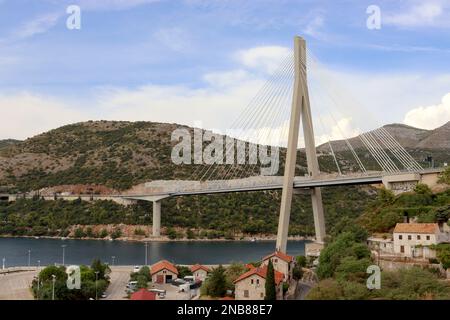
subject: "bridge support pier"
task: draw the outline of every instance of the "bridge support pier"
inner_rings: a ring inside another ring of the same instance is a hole
[[[153,210],[152,229],[152,233],[153,237],[160,237],[161,233],[161,201],[159,200],[157,201],[153,201]]]
[[[295,74],[293,95],[288,138],[286,159],[280,211],[276,247],[276,251],[286,252],[293,191],[293,183],[295,172],[299,130],[301,117],[302,121],[306,155],[307,160],[308,174],[313,179],[319,175],[319,168],[315,144],[312,117],[310,106],[306,74],[306,61],[307,61],[305,40],[299,37],[295,37],[294,44]],[[319,187],[314,187],[311,191],[311,196],[317,242],[323,242],[325,235],[325,226],[321,191]]]
[[[316,242],[320,243],[324,243],[325,235],[326,237],[324,213],[322,198],[321,189],[322,188],[316,187],[312,190],[311,196],[313,213],[314,221],[315,228]]]

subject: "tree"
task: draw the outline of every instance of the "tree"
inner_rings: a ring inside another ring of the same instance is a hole
[[[421,183],[417,183],[415,187],[414,188],[414,192],[418,194],[427,195],[431,195],[432,193],[432,192],[428,185]]]
[[[177,265],[176,267],[178,271],[178,277],[180,278],[184,278],[186,276],[192,276],[192,272],[189,267]]]
[[[306,257],[301,255],[296,257],[296,264],[301,267],[306,267],[307,261]]]
[[[225,270],[221,264],[217,268],[213,269],[210,276],[206,282],[206,294],[212,297],[223,297],[226,293],[226,281]]]
[[[387,189],[384,187],[383,187],[378,190],[377,200],[384,204],[390,204],[395,200],[395,196],[393,192],[391,190]]]
[[[450,167],[448,167],[444,170],[445,171],[440,174],[438,182],[441,183],[445,184],[449,184],[450,186]]]
[[[267,270],[265,286],[265,300],[276,300],[276,292],[275,275],[275,271],[273,267],[272,261],[269,259],[269,264],[268,262]]]

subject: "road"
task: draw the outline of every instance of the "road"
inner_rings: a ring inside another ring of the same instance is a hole
[[[107,297],[103,300],[124,300],[126,296],[125,290],[133,267],[131,266],[110,266],[111,270],[110,278],[111,282],[106,292]]]
[[[33,300],[33,296],[30,290],[32,279],[37,275],[37,271],[26,271],[22,272],[17,272],[6,274],[0,274],[0,300]]]

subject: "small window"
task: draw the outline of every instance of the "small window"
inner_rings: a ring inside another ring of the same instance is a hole
[[[254,280],[252,278],[251,280],[251,284],[254,284]]]
[[[430,240],[430,236],[428,234],[426,237],[426,240]]]
[[[399,240],[402,240],[402,235],[399,235]]]
[[[274,259],[274,262],[277,263],[278,261],[278,259]]]
[[[256,279],[256,284],[260,285],[259,284],[259,279]]]
[[[244,297],[248,298],[249,296],[249,291],[248,290],[244,290]]]
[[[262,291],[260,294],[261,299],[262,298],[264,297],[264,293]]]
[[[408,235],[408,240],[411,240],[412,238],[412,236],[410,235]]]
[[[419,235],[417,235],[417,240],[421,240],[421,236]]]

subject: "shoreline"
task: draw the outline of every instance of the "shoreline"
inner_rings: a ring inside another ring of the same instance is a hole
[[[227,239],[223,238],[211,239],[189,239],[185,238],[175,239],[170,239],[167,237],[149,238],[145,238],[139,239],[123,237],[115,239],[107,238],[91,238],[87,237],[81,238],[68,237],[50,236],[24,236],[4,235],[0,235],[0,239],[5,238],[15,238],[34,239],[38,240],[39,239],[68,240],[86,240],[109,241],[136,242],[200,242],[255,242],[272,241],[276,241],[276,236],[268,237],[246,237],[243,239]],[[312,241],[315,240],[311,237],[306,237],[298,236],[296,237],[288,237],[288,241]]]

